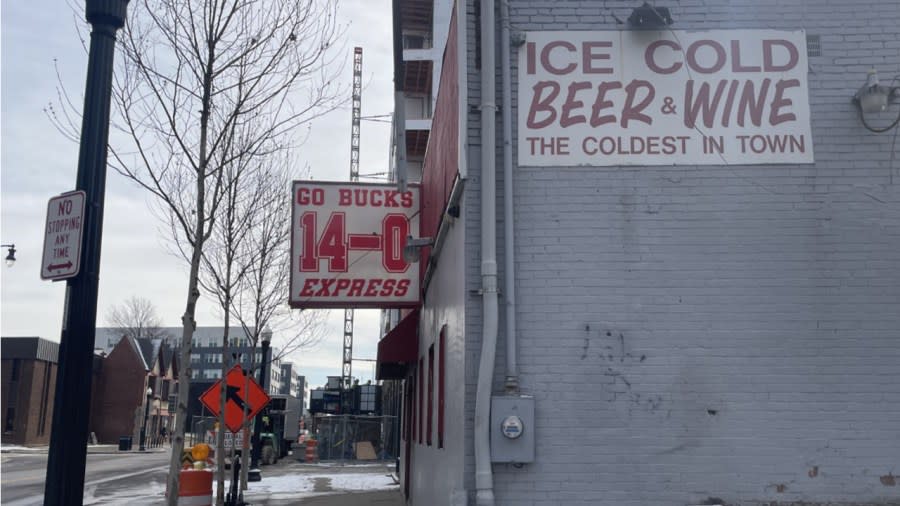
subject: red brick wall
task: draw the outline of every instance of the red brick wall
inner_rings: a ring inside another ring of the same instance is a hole
[[[146,372],[142,362],[127,340],[123,339],[104,360],[99,388],[99,398],[93,403],[95,410],[93,418],[95,432],[101,443],[117,443],[120,436],[133,436],[139,429],[135,424],[135,410],[142,406],[146,384]]]
[[[0,430],[2,430],[2,444],[41,445],[49,444],[52,420],[57,364],[35,360],[19,359],[19,376],[16,382],[12,382],[13,359],[2,360],[2,400],[0,404]],[[6,432],[6,417],[9,406],[16,410],[12,431]],[[17,392],[11,392],[14,387]],[[10,397],[15,397],[12,403]]]
[[[422,206],[421,233],[423,237],[434,237],[436,233],[451,191],[453,182],[458,172],[458,160],[459,120],[458,103],[459,99],[458,86],[457,40],[456,17],[454,12],[450,25],[448,38],[441,71],[439,91],[425,158],[422,179]],[[427,259],[422,258],[423,266]]]

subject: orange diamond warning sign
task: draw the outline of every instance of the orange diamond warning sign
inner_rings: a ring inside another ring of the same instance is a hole
[[[220,403],[222,392],[222,384],[225,380],[225,425],[233,433],[238,433],[245,420],[250,420],[268,404],[270,397],[251,376],[246,373],[239,365],[235,365],[228,373],[225,379],[217,382],[199,397],[201,401],[216,417],[220,415]],[[248,415],[244,417],[245,410]]]

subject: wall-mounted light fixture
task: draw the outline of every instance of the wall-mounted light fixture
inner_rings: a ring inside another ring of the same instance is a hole
[[[16,249],[14,244],[4,244],[0,246],[0,248],[4,247],[8,247],[8,254],[5,259],[7,267],[11,267],[15,264],[16,260],[15,253],[16,253]]]
[[[641,29],[655,30],[664,29],[673,23],[669,9],[664,7],[655,7],[646,2],[640,6],[635,8],[627,20],[631,27]]]
[[[880,133],[888,131],[897,126],[900,121],[900,111],[897,117],[891,124],[886,127],[873,127],[869,125],[866,119],[866,114],[876,114],[886,111],[891,104],[900,100],[900,87],[880,85],[876,69],[873,69],[868,72],[866,84],[861,87],[855,94],[852,100],[858,107],[860,118],[864,126],[869,130],[876,133]],[[892,84],[897,81],[897,77],[890,83]]]
[[[422,248],[432,246],[433,242],[432,238],[414,238],[408,235],[406,244],[403,249],[403,259],[408,263],[415,263],[419,261]]]

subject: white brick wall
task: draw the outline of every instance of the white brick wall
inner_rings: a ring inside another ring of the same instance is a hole
[[[864,131],[849,100],[874,65],[885,82],[900,71],[900,5],[896,0],[852,1],[686,0],[665,3],[680,30],[738,28],[802,29],[821,38],[821,56],[810,57],[809,87],[816,165],[595,168],[516,168],[516,222],[519,361],[523,390],[536,397],[537,425],[536,463],[519,468],[494,465],[497,505],[688,505],[717,498],[728,504],[900,504],[900,168],[893,133],[878,135]],[[469,180],[465,195],[467,264],[466,343],[466,488],[474,489],[471,434],[481,329],[481,299],[468,291],[480,288],[478,111],[470,116]],[[512,25],[517,30],[620,30],[611,13],[624,20],[639,1],[511,1]],[[469,0],[470,106],[480,103],[479,74],[474,67],[476,10]],[[495,384],[499,393],[505,360],[502,325]],[[498,265],[502,266],[502,224]]]

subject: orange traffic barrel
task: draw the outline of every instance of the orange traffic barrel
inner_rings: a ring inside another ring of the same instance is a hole
[[[310,463],[317,462],[318,458],[317,447],[317,441],[314,439],[308,439],[306,442],[305,462]]]
[[[213,472],[207,469],[199,470],[187,469],[180,472],[178,503],[179,506],[211,506],[213,503],[212,494]]]

